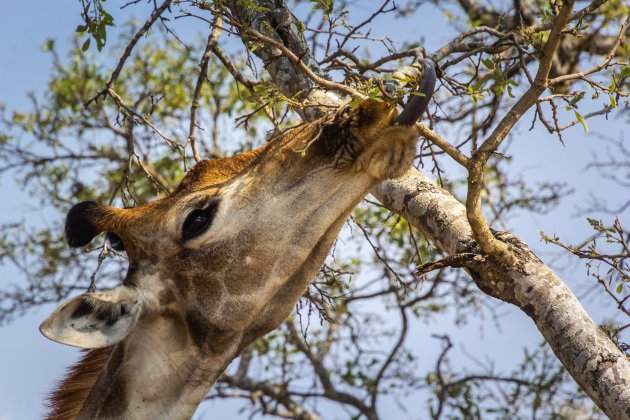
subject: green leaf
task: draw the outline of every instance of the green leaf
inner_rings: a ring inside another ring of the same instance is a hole
[[[51,38],[50,38],[42,45],[41,49],[45,52],[51,51],[54,49],[55,45],[55,40]]]
[[[577,119],[583,127],[583,128],[586,134],[589,130],[586,122],[584,118],[578,111],[574,111],[575,115]]]
[[[615,98],[610,94],[608,95],[610,103],[613,109],[617,107],[617,103]]]
[[[484,66],[489,69],[492,70],[496,67],[495,66],[494,62],[490,59],[482,59],[481,61]]]
[[[616,91],[617,86],[616,81],[614,75],[611,79],[611,83],[609,87],[609,92],[612,93]]]
[[[570,102],[569,101],[570,107],[575,107],[584,97],[584,92],[579,92],[578,94],[574,95]]]
[[[602,232],[606,229],[605,228],[602,222],[596,219],[587,217],[587,220],[588,222],[594,230],[601,232]]]
[[[513,96],[512,88],[511,84],[508,84],[507,86],[507,90],[508,94],[510,97],[511,98],[515,98],[514,94]]]
[[[333,10],[333,0],[310,0],[311,3],[313,3],[312,8],[313,12],[314,11],[319,9],[320,10],[326,14],[331,14]]]
[[[616,291],[616,293],[621,294],[623,289],[623,283],[621,283],[617,286]]]
[[[471,98],[472,102],[476,105],[479,99],[484,99],[484,94],[480,92],[479,93],[475,92],[475,90],[473,87],[469,85],[468,88],[467,88]]]
[[[358,97],[357,97],[349,103],[349,106],[351,109],[357,106],[362,100],[362,98]]]
[[[90,45],[91,38],[89,38],[83,43],[81,48],[83,52],[87,51]]]
[[[383,102],[383,100],[380,96],[380,90],[377,88],[370,90],[367,94],[368,97],[373,100],[379,102]]]

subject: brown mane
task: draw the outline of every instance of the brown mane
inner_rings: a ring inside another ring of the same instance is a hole
[[[84,352],[80,360],[69,369],[66,375],[61,381],[57,382],[55,389],[48,398],[48,402],[47,406],[49,411],[46,417],[47,420],[68,420],[75,419],[82,407],[91,389],[94,385],[99,375],[110,355],[113,347],[107,347],[105,348],[88,350]]]

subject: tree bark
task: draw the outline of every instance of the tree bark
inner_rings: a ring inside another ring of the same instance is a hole
[[[562,280],[534,254],[522,240],[507,232],[496,236],[506,242],[517,257],[517,262],[508,267],[489,257],[478,258],[466,266],[480,290],[492,296],[515,305],[531,317],[556,355],[578,384],[603,411],[612,419],[630,419],[630,363],[625,356],[591,319],[575,296]],[[372,193],[388,209],[406,218],[411,224],[420,229],[426,238],[449,254],[465,252],[479,252],[466,216],[466,208],[449,193],[439,187],[417,170],[412,169],[403,177],[381,183]],[[298,30],[298,21],[281,1],[262,1],[257,2],[271,11],[245,12],[236,5],[231,8],[249,27],[266,29],[265,34],[283,42],[319,76],[323,76]],[[319,88],[293,63],[272,46],[262,45],[254,51],[262,60],[272,79],[282,93],[288,97],[298,94],[310,102],[328,106],[339,106],[344,102],[340,97]],[[302,116],[307,122],[321,114],[315,107],[308,112],[302,112]],[[268,28],[274,28],[275,33],[270,36]]]
[[[523,241],[511,234],[500,234],[500,239],[506,241],[517,256],[518,262],[514,266],[506,267],[488,258],[476,260],[468,265],[472,278],[482,291],[492,296],[515,305],[530,316],[556,355],[574,379],[597,405],[612,419],[630,419],[630,364],[624,355],[591,319],[575,296],[562,280],[533,253]],[[390,210],[401,215],[422,232],[425,237],[449,254],[475,251],[476,247],[466,216],[466,208],[448,192],[438,187],[419,171],[412,169],[401,178],[383,182],[373,191],[373,195]]]

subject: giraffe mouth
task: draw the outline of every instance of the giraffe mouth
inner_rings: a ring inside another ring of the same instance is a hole
[[[348,105],[338,111],[324,122],[313,141],[317,140],[325,154],[332,157],[333,167],[342,169],[354,166],[357,171],[366,165],[366,160],[380,160],[394,166],[398,160],[402,166],[409,166],[408,158],[415,148],[415,141],[420,134],[413,129],[416,122],[426,110],[434,90],[436,81],[435,69],[427,59],[421,61],[424,72],[417,91],[412,97],[399,115],[394,104],[387,104],[381,99],[366,99],[354,106]],[[377,174],[390,175],[399,171],[377,170]],[[402,150],[400,144],[396,145],[396,140],[400,140],[406,150]],[[388,148],[394,152],[386,157]],[[357,166],[355,162],[364,159]],[[364,156],[367,152],[371,156]]]

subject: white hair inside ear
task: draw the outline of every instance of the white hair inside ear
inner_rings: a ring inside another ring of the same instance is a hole
[[[88,349],[106,347],[114,344],[124,339],[129,333],[139,317],[141,310],[141,306],[138,301],[138,293],[136,289],[125,286],[121,286],[110,290],[96,293],[87,293],[71,299],[60,306],[40,325],[40,332],[49,339],[67,345]]]

